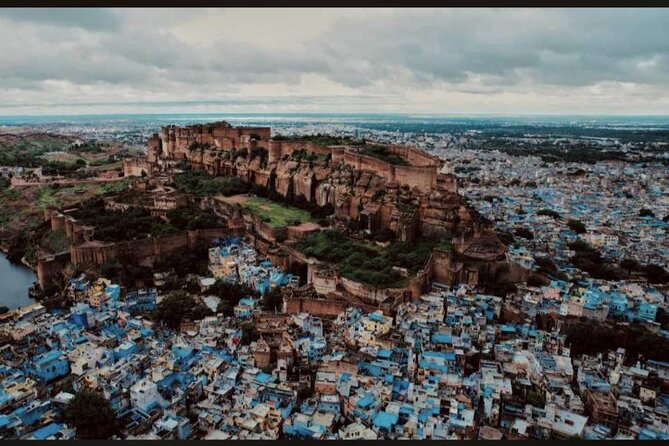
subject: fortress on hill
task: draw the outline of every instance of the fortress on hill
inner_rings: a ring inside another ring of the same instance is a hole
[[[126,176],[168,172],[184,163],[213,175],[233,175],[289,198],[301,195],[308,201],[321,206],[332,205],[336,219],[345,221],[356,220],[372,233],[390,229],[400,240],[411,241],[420,236],[438,239],[457,237],[458,247],[471,256],[491,260],[503,255],[504,248],[493,235],[491,225],[472,210],[457,192],[456,178],[444,161],[414,148],[371,144],[358,145],[318,144],[302,139],[272,138],[270,127],[233,127],[225,122],[183,127],[167,126],[148,140],[146,158],[127,160],[124,167]]]
[[[324,136],[298,138],[272,137],[270,127],[233,127],[225,122],[183,127],[167,126],[149,139],[146,157],[126,160],[123,170],[126,176],[168,176],[186,166],[214,175],[239,177],[251,185],[257,185],[290,201],[299,198],[322,207],[332,206],[334,225],[351,225],[372,234],[391,231],[397,240],[410,242],[423,238],[447,242],[451,249],[437,248],[406,287],[380,289],[342,277],[331,265],[305,256],[295,248],[297,241],[305,235],[294,227],[273,228],[254,215],[216,199],[205,203],[228,217],[229,225],[243,229],[247,238],[276,264],[285,268],[297,263],[308,266],[308,283],[297,289],[289,289],[284,295],[284,309],[290,313],[307,311],[313,314],[334,316],[351,304],[391,312],[398,303],[419,297],[434,281],[448,284],[463,283],[475,285],[502,279],[516,281],[528,273],[506,261],[506,246],[499,241],[490,222],[483,218],[458,194],[456,177],[445,161],[414,148],[355,141]]]
[[[53,280],[68,263],[78,266],[98,266],[115,259],[149,268],[155,261],[208,240],[229,235],[242,235],[275,264],[283,269],[306,268],[306,284],[298,288],[287,287],[284,292],[284,310],[290,313],[305,311],[318,315],[334,316],[352,304],[368,309],[379,308],[390,314],[399,303],[414,299],[430,289],[432,283],[482,285],[500,280],[519,281],[528,272],[506,261],[506,247],[497,237],[490,222],[483,218],[458,194],[456,178],[444,161],[414,148],[379,144],[325,136],[290,139],[272,136],[269,127],[234,127],[224,122],[184,127],[168,126],[149,138],[146,157],[124,160],[124,175],[137,178],[134,187],[141,188],[151,182],[170,183],[174,175],[186,167],[216,176],[235,176],[287,202],[311,203],[332,212],[328,224],[353,228],[354,236],[364,230],[373,236],[393,234],[396,240],[411,242],[423,239],[436,240],[435,249],[415,275],[408,276],[408,284],[400,288],[379,288],[345,277],[331,264],[308,257],[297,248],[301,239],[310,232],[320,230],[317,224],[289,224],[283,227],[273,226],[226,197],[212,196],[201,199],[199,204],[226,218],[225,228],[187,231],[161,236],[111,242],[97,241],[94,228],[79,222],[68,209],[46,209],[45,216],[53,230],[64,229],[70,245],[68,251],[39,258],[38,277],[42,286]],[[164,217],[165,209],[177,208],[184,197],[174,193],[168,197],[159,194],[154,197],[151,213]],[[128,207],[108,196],[104,200],[106,210],[123,210]]]

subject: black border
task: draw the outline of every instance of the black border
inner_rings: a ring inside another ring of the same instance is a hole
[[[669,0],[440,0],[0,0],[0,7],[36,7],[118,7],[122,8],[163,7],[189,8],[204,7],[234,7],[238,8],[289,7],[323,8],[338,7],[371,8],[378,7],[433,7],[496,8],[519,7],[544,8],[586,8],[621,7],[625,8],[654,7],[669,8]],[[316,444],[316,441],[304,440],[185,440],[124,440],[122,444],[151,445],[169,445],[208,444],[237,444],[247,446],[287,445],[296,443],[305,444]],[[620,444],[620,441],[608,440],[597,441],[585,440],[530,440],[520,444],[560,445],[567,444]],[[442,440],[375,440],[386,445],[418,445],[427,443],[432,444],[453,445],[454,442]],[[69,440],[78,444],[115,445],[120,444],[113,440]],[[363,440],[328,440],[326,444],[361,444]],[[1,440],[0,445],[26,445],[26,440]],[[31,440],[27,444],[42,445],[53,445],[53,440]],[[469,444],[487,444],[482,440],[461,440]],[[497,443],[510,445],[519,443],[509,440],[498,440]],[[669,442],[649,441],[643,443],[669,445]],[[148,22],[146,26],[155,26]],[[667,28],[669,33],[669,22]]]

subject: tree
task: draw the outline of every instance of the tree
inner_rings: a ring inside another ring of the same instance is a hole
[[[537,215],[542,215],[551,217],[557,220],[561,218],[561,215],[557,212],[550,209],[541,209],[537,211]]]
[[[283,303],[283,299],[281,291],[278,289],[271,289],[264,294],[262,298],[262,304],[263,308],[269,311],[274,311],[280,309]]]
[[[175,329],[177,329],[186,315],[189,314],[196,304],[194,299],[182,291],[177,291],[164,298],[158,305],[155,311],[155,317],[169,327]]]
[[[514,239],[513,235],[509,232],[505,231],[499,231],[501,232],[497,232],[497,234],[501,242],[508,246],[514,243]]]
[[[543,272],[547,274],[554,275],[557,273],[557,265],[548,257],[543,256],[541,257],[537,257],[535,260],[536,265],[539,267],[539,272]]]
[[[656,317],[656,322],[660,324],[663,329],[667,329],[668,326],[669,328],[669,313],[662,308],[663,307],[658,307]]]
[[[248,345],[255,341],[257,341],[260,337],[259,333],[255,326],[252,322],[243,323],[241,327],[242,335],[240,343],[242,345]]]
[[[204,318],[213,314],[212,310],[206,305],[202,304],[198,304],[190,311],[189,315],[191,319],[196,320],[200,320]]]
[[[109,402],[100,393],[90,390],[82,390],[76,394],[74,398],[67,405],[64,412],[64,418],[67,424],[76,428],[77,439],[109,439],[116,431],[116,416]]]
[[[662,284],[669,283],[669,273],[662,267],[658,265],[654,264],[650,264],[645,266],[644,270],[646,275],[647,280],[651,283],[656,284]]]
[[[645,208],[642,208],[639,212],[639,216],[642,217],[646,217],[646,216],[650,217],[654,217],[655,215],[653,211],[649,209]]]
[[[633,259],[629,258],[624,258],[620,263],[620,267],[628,271],[628,274],[631,274],[632,271],[637,270],[641,267],[640,266],[639,262]]]
[[[539,390],[531,390],[527,393],[526,402],[536,407],[543,408],[545,405],[545,395]]]
[[[567,224],[570,229],[578,234],[582,234],[587,232],[587,230],[584,224],[579,220],[573,219],[569,219],[571,220],[568,220]]]
[[[529,286],[536,287],[540,287],[546,285],[551,282],[546,280],[546,278],[538,274],[533,273],[528,277],[527,281],[527,285]]]
[[[524,238],[528,240],[533,240],[534,236],[533,232],[528,228],[524,227],[517,227],[515,231],[515,235],[519,237]]]
[[[218,296],[221,300],[217,308],[217,312],[227,316],[232,316],[234,308],[242,298],[247,297],[259,298],[259,293],[254,289],[245,284],[228,283],[220,279],[219,279],[209,289],[209,293]]]

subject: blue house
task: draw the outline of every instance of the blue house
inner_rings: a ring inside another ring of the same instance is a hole
[[[386,432],[390,432],[397,423],[399,419],[398,415],[393,414],[383,411],[379,411],[374,417],[372,421],[373,426],[379,430],[382,430]]]
[[[70,372],[69,366],[69,362],[66,356],[61,352],[57,350],[53,350],[39,356],[34,360],[31,374],[41,381],[43,382],[47,382],[66,375]]]
[[[651,322],[655,321],[656,316],[657,312],[657,306],[646,302],[640,302],[637,308],[636,317],[639,320]]]
[[[128,292],[125,299],[128,311],[133,314],[135,313],[151,311],[156,308],[156,300],[157,292],[155,288],[149,288],[136,291]]]
[[[609,306],[611,314],[617,316],[622,316],[627,312],[628,308],[628,302],[626,296],[618,292],[611,292],[610,297]]]
[[[74,436],[74,431],[67,431],[64,429],[64,425],[53,422],[26,435],[21,439],[34,440],[50,440],[48,439],[65,440],[72,439]]]
[[[120,285],[116,284],[113,284],[105,288],[105,292],[110,300],[117,300],[120,298],[121,290]]]
[[[129,340],[124,342],[120,345],[114,349],[114,359],[117,360],[123,359],[137,352],[137,344],[134,342]]]

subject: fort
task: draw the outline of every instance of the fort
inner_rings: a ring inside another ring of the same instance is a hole
[[[325,316],[336,314],[349,305],[389,312],[398,304],[416,298],[436,281],[449,284],[462,283],[476,285],[504,270],[507,275],[521,277],[527,273],[505,262],[506,246],[500,242],[492,229],[492,224],[469,207],[457,190],[457,179],[446,162],[414,148],[329,138],[320,145],[309,139],[273,138],[269,127],[234,127],[224,122],[184,127],[168,126],[148,139],[146,157],[124,160],[125,177],[137,177],[135,187],[139,189],[150,182],[169,184],[173,176],[186,168],[216,176],[235,176],[245,181],[253,191],[257,188],[287,202],[301,201],[308,204],[333,209],[328,225],[353,228],[357,233],[374,239],[377,235],[390,233],[398,241],[413,242],[423,239],[448,242],[449,248],[435,249],[418,272],[407,277],[407,285],[400,288],[379,288],[342,276],[335,266],[306,256],[296,248],[298,243],[306,234],[322,229],[319,224],[298,222],[284,226],[273,225],[240,204],[241,200],[209,195],[199,200],[199,207],[211,209],[225,220],[225,227],[219,229],[192,231],[128,241],[104,242],[95,239],[95,229],[81,224],[64,210],[50,209],[45,216],[54,230],[63,228],[70,243],[70,252],[42,258],[38,266],[39,283],[45,284],[65,261],[78,265],[100,265],[114,258],[148,266],[161,257],[193,246],[200,241],[232,234],[242,235],[275,264],[285,269],[300,267],[306,270],[306,283],[299,288],[287,288],[284,293],[284,308],[289,313],[303,311]],[[183,197],[163,193],[153,201],[152,213],[165,218],[165,210],[178,206]],[[107,199],[108,209],[124,210],[124,204]]]
[[[183,127],[166,126],[148,140],[146,158],[125,160],[125,176],[165,175],[186,167],[216,176],[237,176],[252,186],[258,186],[291,202],[297,197],[318,206],[332,205],[334,223],[341,225],[355,223],[362,231],[372,235],[390,230],[397,240],[410,242],[422,238],[451,241],[452,250],[436,250],[420,271],[410,279],[406,287],[380,289],[342,277],[332,266],[305,256],[295,248],[296,242],[307,232],[319,229],[294,226],[274,227],[255,215],[221,197],[206,198],[202,202],[227,219],[229,226],[240,227],[258,250],[284,269],[296,264],[308,265],[307,284],[300,288],[286,290],[284,302],[288,311],[310,310],[317,314],[334,314],[343,306],[354,304],[364,307],[390,309],[399,303],[419,296],[432,282],[477,284],[501,269],[508,269],[507,275],[519,277],[527,274],[505,261],[506,247],[497,239],[490,222],[480,217],[458,193],[456,177],[446,162],[417,149],[409,147],[354,142],[325,137],[325,143],[315,143],[313,139],[272,137],[270,127],[234,127],[224,122]]]
[[[372,233],[386,229],[395,233],[400,240],[410,241],[418,237],[444,238],[463,233],[480,236],[491,234],[491,225],[471,210],[457,191],[456,177],[444,161],[414,148],[409,147],[372,145],[394,160],[400,159],[403,163],[393,163],[375,155],[368,145],[318,145],[306,140],[272,138],[270,127],[234,127],[224,122],[184,127],[168,126],[148,139],[146,158],[126,160],[124,166],[125,175],[130,176],[171,171],[183,163],[213,175],[233,175],[290,199],[299,196],[319,206],[332,205],[335,210],[335,217],[344,221],[355,220]]]

